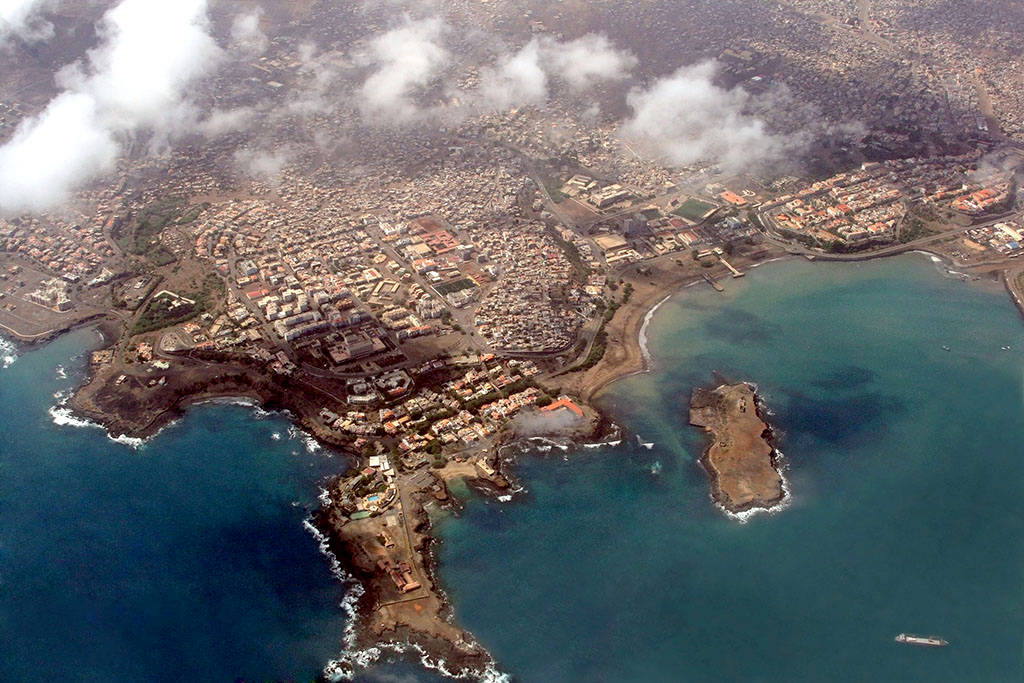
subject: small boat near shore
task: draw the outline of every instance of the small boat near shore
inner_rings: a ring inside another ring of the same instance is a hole
[[[943,647],[949,645],[948,641],[942,638],[934,636],[917,636],[905,633],[901,633],[895,636],[895,641],[899,643],[910,644],[931,647]]]

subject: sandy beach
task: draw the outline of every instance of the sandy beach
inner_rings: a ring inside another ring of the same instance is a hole
[[[675,253],[630,266],[619,274],[622,280],[633,285],[633,293],[627,302],[620,307],[604,329],[607,335],[606,352],[601,360],[589,370],[572,372],[558,377],[556,381],[564,392],[577,395],[585,402],[590,402],[617,379],[647,369],[640,337],[648,313],[661,302],[688,284],[699,283],[693,286],[709,286],[702,282],[704,274],[711,275],[727,287],[731,276],[724,266],[717,264],[711,268],[704,268],[689,255]],[[737,268],[744,270],[755,264],[786,256],[784,251],[768,245],[759,245],[738,250],[729,260]]]

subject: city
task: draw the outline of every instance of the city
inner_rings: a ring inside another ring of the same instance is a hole
[[[364,645],[385,632],[421,633],[433,654],[461,653],[470,668],[491,660],[482,646],[448,618],[429,548],[430,512],[453,504],[450,484],[467,481],[492,495],[507,496],[517,482],[501,448],[520,438],[619,444],[622,431],[591,402],[614,380],[650,369],[645,333],[653,311],[672,292],[692,285],[723,294],[752,268],[777,260],[866,261],[923,249],[960,278],[1003,286],[1024,314],[1024,200],[1024,91],[1019,82],[1024,12],[1012,2],[993,2],[990,13],[958,5],[948,14],[890,0],[791,0],[752,9],[740,0],[691,2],[696,22],[678,22],[674,3],[596,3],[578,18],[569,3],[467,3],[445,0],[425,9],[295,3],[238,17],[228,3],[203,3],[198,27],[217,52],[218,68],[180,84],[178,126],[156,118],[125,129],[119,119],[105,131],[116,151],[105,166],[75,179],[58,199],[0,195],[0,330],[25,344],[40,344],[78,326],[97,325],[105,344],[89,355],[88,376],[66,405],[116,436],[149,438],[198,403],[237,396],[279,411],[351,464],[328,481],[315,521],[336,554],[355,556],[353,572],[366,583]],[[92,92],[89,77],[101,80],[103,63],[81,61],[56,81],[44,65],[69,53],[96,54],[117,33],[106,28],[89,37],[67,35],[66,44],[11,42],[21,66],[0,77],[0,139],[13,150],[44,124],[51,101]],[[388,40],[424,57],[408,64]],[[97,7],[78,10],[93,23],[105,21]]]

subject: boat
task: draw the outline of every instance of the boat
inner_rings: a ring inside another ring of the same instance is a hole
[[[905,633],[901,633],[894,637],[897,643],[911,644],[932,647],[943,647],[949,645],[948,641],[942,638],[934,636],[917,636]]]
[[[945,345],[943,345],[942,348],[943,350],[948,352],[949,351],[951,350],[949,346]]]

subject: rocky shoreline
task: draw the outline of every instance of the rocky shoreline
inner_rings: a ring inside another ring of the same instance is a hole
[[[362,590],[354,607],[355,627],[346,655],[332,663],[324,677],[336,679],[354,676],[359,655],[375,648],[392,648],[398,651],[414,650],[433,667],[454,678],[476,678],[497,674],[496,662],[473,635],[455,625],[452,606],[438,582],[436,548],[439,541],[433,533],[429,505],[452,512],[458,511],[459,503],[448,490],[449,481],[460,479],[477,494],[506,500],[518,490],[512,483],[515,458],[502,455],[506,447],[550,437],[573,443],[589,438],[599,438],[618,434],[618,428],[595,413],[576,429],[547,435],[533,425],[526,429],[511,427],[491,446],[487,458],[491,473],[456,463],[430,472],[433,484],[408,491],[401,500],[412,509],[401,511],[414,538],[415,562],[425,581],[426,593],[415,593],[409,600],[400,600],[387,574],[378,571],[368,547],[373,544],[366,531],[347,519],[345,510],[332,497],[330,483],[325,502],[313,517],[313,524],[327,540],[327,547],[345,573],[358,583]]]
[[[495,667],[494,660],[472,635],[456,626],[451,605],[437,581],[436,543],[427,509],[431,505],[452,509],[458,504],[448,491],[447,483],[459,477],[478,494],[505,498],[516,491],[512,474],[515,457],[505,458],[502,449],[516,441],[545,438],[544,432],[512,426],[489,445],[487,459],[494,471],[490,476],[464,461],[431,471],[433,485],[409,487],[409,531],[415,541],[412,550],[427,589],[419,598],[409,599],[408,605],[420,604],[421,610],[402,610],[387,575],[376,570],[357,540],[339,522],[333,499],[316,512],[312,521],[346,574],[360,585],[362,593],[356,602],[353,637],[345,650],[362,651],[376,647],[412,648],[451,675],[469,677]],[[94,364],[86,383],[75,392],[68,407],[107,429],[111,435],[146,439],[183,415],[192,404],[221,399],[244,398],[260,408],[285,412],[293,423],[322,443],[343,451],[356,463],[361,457],[310,418],[317,388],[290,387],[265,369],[228,360],[175,356],[166,388],[149,393],[126,389],[113,391],[117,371]],[[693,390],[689,421],[712,435],[699,461],[710,477],[712,500],[730,514],[777,508],[788,495],[780,469],[771,426],[767,423],[754,385],[743,382]],[[617,378],[646,367],[638,335],[652,307],[667,296],[666,290],[653,284],[646,288],[639,282],[635,296],[609,324],[609,337],[626,349],[624,358],[611,353],[588,372],[573,372],[556,380],[573,395],[592,397]],[[568,435],[560,434],[564,442],[619,437],[605,417],[583,403],[590,417],[587,428]],[[117,339],[116,321],[106,318],[93,322],[109,345]],[[729,463],[729,453],[740,440],[750,447],[745,456]],[[675,284],[688,282],[681,273],[669,275],[666,261],[664,273],[656,272],[650,277],[665,276]],[[747,408],[731,416],[727,402]],[[409,618],[412,612],[428,615],[423,619]],[[733,443],[721,453],[723,441]],[[33,346],[44,342],[22,343],[18,345]]]
[[[327,547],[345,574],[357,583],[361,591],[353,606],[354,622],[350,641],[344,644],[346,651],[329,665],[322,676],[324,680],[348,679],[357,674],[362,655],[376,648],[392,646],[399,651],[414,649],[436,667],[442,667],[453,677],[468,677],[495,667],[494,659],[470,634],[452,624],[452,608],[445,594],[436,584],[436,559],[429,515],[423,505],[417,505],[412,516],[412,529],[420,539],[414,550],[430,584],[429,596],[417,598],[412,613],[425,616],[436,623],[431,626],[402,619],[402,612],[395,610],[387,577],[382,576],[368,560],[356,537],[346,532],[333,504],[325,504],[313,515],[313,525],[327,538]]]
[[[373,545],[359,522],[353,522],[329,494],[337,478],[327,483],[328,494],[310,521],[337,562],[342,576],[359,584],[352,611],[355,622],[342,647],[356,659],[347,662],[346,655],[334,662],[324,677],[341,678],[355,673],[359,654],[375,649],[414,650],[422,660],[452,677],[476,677],[497,670],[493,658],[471,635],[453,623],[452,608],[437,579],[435,546],[438,541],[432,532],[429,506],[454,510],[458,504],[448,491],[448,482],[460,478],[478,494],[506,499],[512,489],[507,472],[515,463],[503,449],[513,441],[556,434],[567,440],[585,439],[607,426],[607,420],[585,405],[585,417],[566,430],[563,417],[550,432],[544,426],[552,414],[533,409],[529,418],[510,426],[479,449],[483,457],[465,454],[452,458],[444,467],[399,472],[397,520],[406,527],[408,552],[397,554],[408,562],[410,575],[422,589],[407,594],[397,590],[388,571],[384,571],[366,550]],[[239,398],[263,410],[278,411],[319,443],[343,452],[351,463],[365,467],[365,458],[313,420],[319,400],[315,387],[307,387],[252,365],[219,358],[212,359],[176,356],[168,369],[143,377],[116,363],[99,362],[94,355],[87,378],[66,404],[66,409],[105,429],[112,438],[123,438],[139,443],[183,416],[193,404]],[[106,343],[111,343],[111,329],[101,331]]]
[[[753,385],[746,382],[723,384],[712,389],[698,387],[690,394],[689,423],[702,428],[712,436],[699,461],[710,476],[712,498],[729,513],[738,514],[757,509],[770,509],[780,504],[786,496],[785,483],[781,475],[771,427],[764,419],[760,400]]]
[[[343,643],[345,654],[325,670],[325,678],[336,679],[354,675],[367,652],[414,650],[423,661],[453,677],[479,677],[483,672],[497,672],[493,658],[471,634],[455,625],[453,610],[437,579],[436,538],[431,527],[430,506],[455,510],[459,504],[448,491],[448,482],[459,478],[477,494],[507,500],[520,489],[512,484],[517,452],[515,444],[562,452],[590,440],[590,447],[621,439],[619,428],[586,403],[580,403],[585,416],[567,426],[564,413],[555,426],[543,411],[528,411],[482,448],[483,458],[458,457],[440,469],[399,473],[398,522],[406,526],[407,544],[395,559],[404,557],[421,590],[408,594],[397,591],[390,572],[377,564],[381,557],[369,554],[366,548],[376,548],[372,537],[380,528],[364,521],[353,522],[330,494],[331,481],[323,504],[310,521],[346,579],[354,582],[353,627]],[[146,439],[184,415],[190,406],[207,401],[243,399],[264,410],[280,411],[318,442],[344,452],[353,464],[366,461],[312,418],[321,399],[317,387],[307,387],[250,364],[229,359],[175,355],[169,369],[153,375],[166,383],[154,388],[145,386],[146,378],[130,372],[130,381],[118,381],[128,369],[116,364],[93,362],[87,379],[70,400],[67,407],[108,430],[110,436]],[[623,331],[633,338],[655,300],[653,291],[644,291]],[[603,385],[635,369],[628,363],[599,364]],[[117,339],[116,331],[105,320],[100,331],[107,345]],[[640,351],[638,337],[630,345]]]
[[[359,584],[362,593],[354,606],[355,622],[352,641],[343,646],[355,652],[383,646],[410,647],[454,676],[472,676],[495,666],[489,654],[466,632],[451,624],[451,609],[443,592],[437,586],[430,521],[425,504],[450,505],[452,500],[447,491],[445,475],[464,476],[467,470],[455,467],[451,473],[439,472],[435,480],[438,492],[409,486],[409,526],[415,542],[412,548],[426,587],[415,612],[428,618],[408,619],[400,603],[387,605],[389,579],[366,561],[357,539],[344,531],[346,525],[338,524],[338,511],[329,499],[313,516],[312,523],[322,535],[344,574]],[[203,389],[179,395],[173,390],[159,392],[148,401],[137,400],[140,392],[117,384],[107,367],[95,367],[67,404],[74,413],[104,428],[112,438],[147,439],[184,415],[192,405],[221,400],[244,400],[263,410],[281,412],[298,428],[311,435],[318,443],[341,451],[351,462],[360,463],[360,456],[308,417],[309,409],[300,393],[264,381],[264,377],[253,368],[193,368],[188,378],[191,382],[201,381]],[[498,470],[490,478],[468,469],[479,491],[501,495],[509,486]],[[344,661],[335,663],[343,679],[346,667]]]

